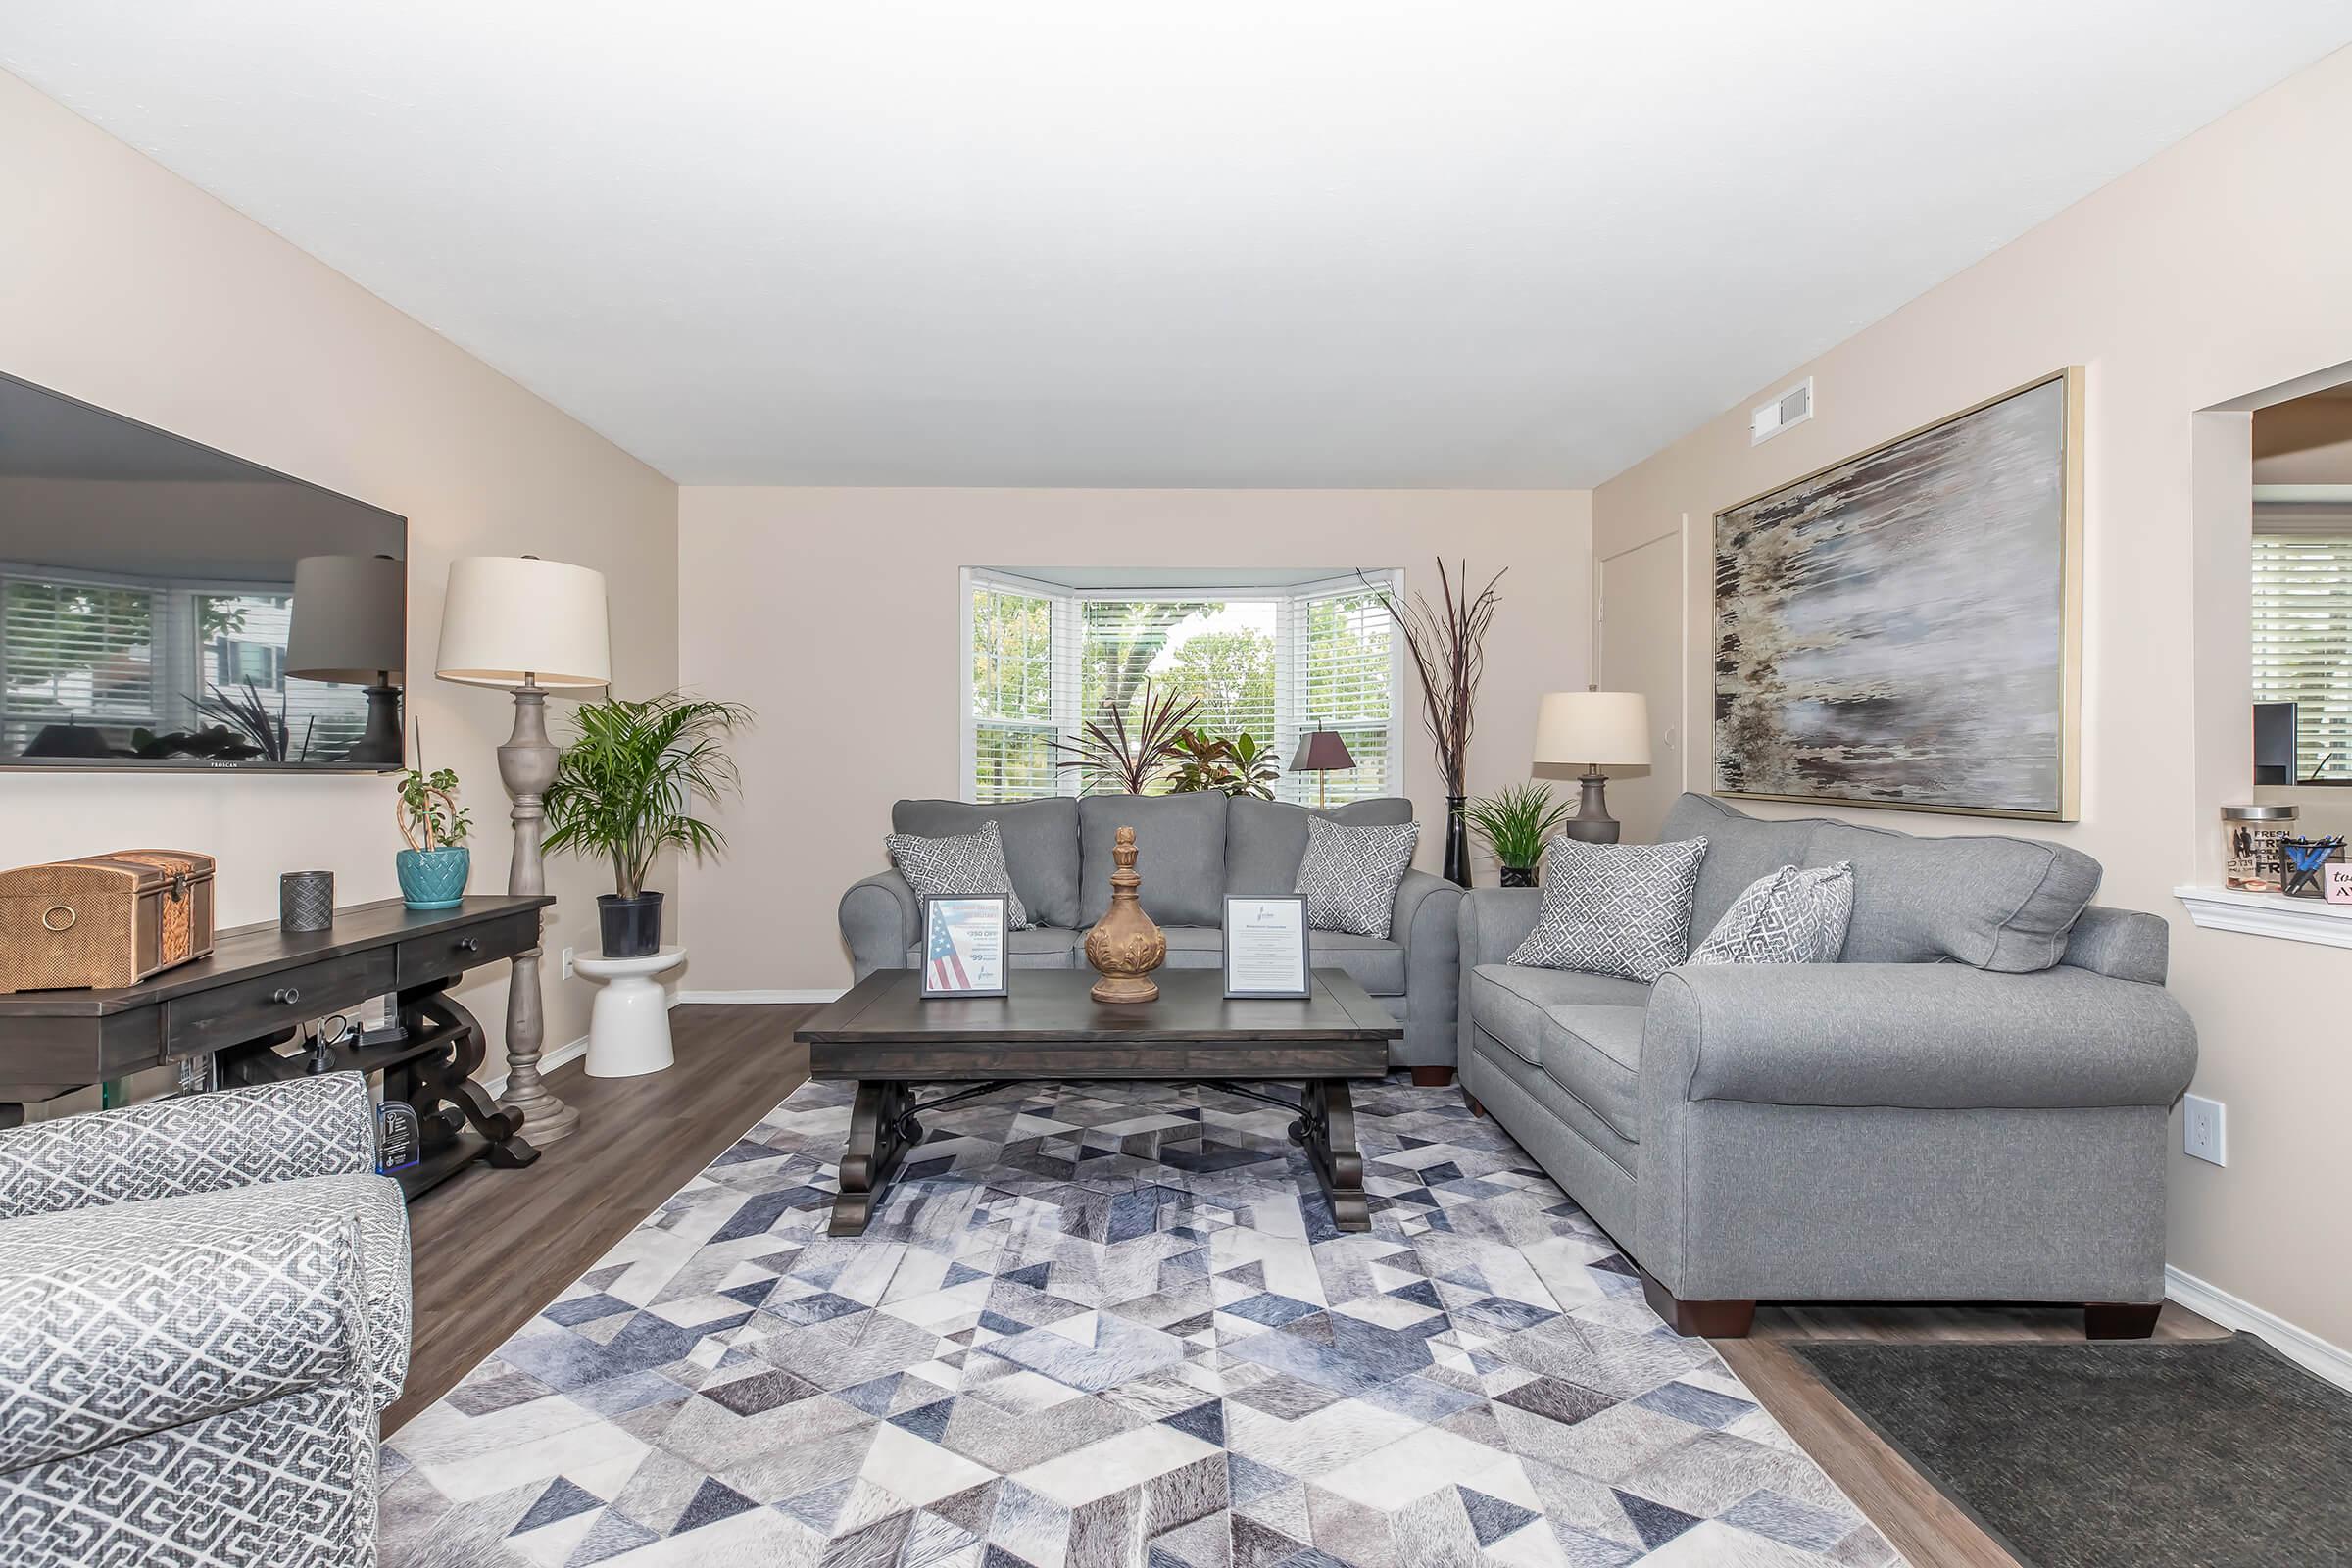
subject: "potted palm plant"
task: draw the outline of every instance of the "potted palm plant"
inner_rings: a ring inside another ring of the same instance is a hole
[[[1531,781],[1510,785],[1495,794],[1470,802],[1465,813],[1470,829],[1485,841],[1499,869],[1502,887],[1536,887],[1542,855],[1547,839],[1569,811],[1568,803],[1552,801],[1550,786]]]
[[[642,956],[659,951],[664,895],[643,887],[657,856],[672,846],[699,857],[723,847],[720,830],[693,815],[698,802],[712,803],[739,787],[739,776],[725,744],[753,715],[744,705],[698,699],[673,692],[644,701],[613,699],[581,705],[575,715],[576,736],[563,756],[545,798],[548,849],[605,858],[613,868],[615,893],[598,897],[603,952],[607,957]]]

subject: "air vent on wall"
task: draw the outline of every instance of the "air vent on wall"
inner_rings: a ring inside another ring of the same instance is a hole
[[[1751,411],[1751,445],[1756,445],[1812,416],[1814,406],[1812,377],[1807,379]]]

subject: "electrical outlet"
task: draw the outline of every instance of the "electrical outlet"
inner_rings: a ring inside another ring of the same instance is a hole
[[[561,977],[564,980],[574,979],[574,947],[566,946],[561,951]]]
[[[2183,1151],[2187,1155],[2221,1166],[2227,1166],[2226,1107],[2224,1102],[2189,1094],[2183,1101]]]

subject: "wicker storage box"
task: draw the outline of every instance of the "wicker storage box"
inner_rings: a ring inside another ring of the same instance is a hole
[[[130,985],[170,967],[211,955],[215,940],[213,857],[189,852],[137,850],[0,871],[0,993],[58,988],[113,988]]]

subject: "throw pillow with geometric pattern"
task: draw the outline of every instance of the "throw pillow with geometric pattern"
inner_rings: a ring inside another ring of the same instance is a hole
[[[1309,814],[1307,846],[1293,890],[1306,896],[1308,928],[1385,939],[1390,936],[1396,891],[1409,865],[1417,842],[1418,822],[1392,826],[1350,826]]]
[[[1836,963],[1843,946],[1851,908],[1853,880],[1850,860],[1807,870],[1787,864],[1743,890],[1687,960],[1698,964]]]
[[[886,836],[886,846],[896,865],[919,897],[994,895],[1009,895],[1009,929],[1031,929],[1029,915],[1012,884],[1004,859],[999,824],[990,818],[974,833],[938,838],[894,833]]]
[[[1708,843],[1703,837],[1656,845],[1595,845],[1557,836],[1544,851],[1539,918],[1536,927],[1509,958],[1513,964],[1619,975],[1648,983],[1686,959],[1694,888]]]

